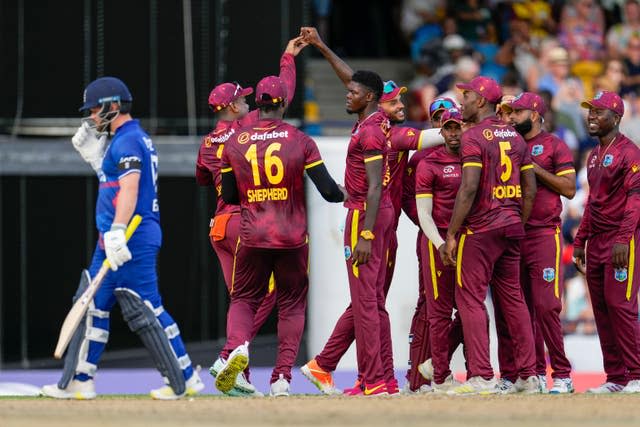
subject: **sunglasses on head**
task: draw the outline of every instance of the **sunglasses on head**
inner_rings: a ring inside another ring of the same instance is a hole
[[[383,92],[384,94],[388,94],[392,92],[399,87],[393,80],[390,80],[384,83]]]
[[[451,101],[447,99],[439,99],[432,102],[429,113],[432,114],[436,111],[440,109],[449,109],[455,107],[454,103]]]

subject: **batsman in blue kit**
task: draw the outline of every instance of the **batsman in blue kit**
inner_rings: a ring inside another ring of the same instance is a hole
[[[96,210],[96,221],[99,237],[88,272],[84,270],[75,299],[80,296],[100,268],[104,260],[108,259],[112,270],[106,277],[68,346],[62,376],[58,384],[43,386],[42,395],[64,399],[93,399],[96,395],[93,378],[101,355],[108,340],[110,311],[117,301],[120,306],[123,316],[132,331],[138,334],[168,385],[151,391],[153,399],[170,400],[195,394],[205,388],[198,374],[193,368],[176,323],[163,307],[157,280],[156,261],[162,238],[157,191],[158,156],[150,137],[130,115],[132,97],[127,87],[121,80],[111,77],[102,77],[89,84],[85,90],[81,110],[86,117],[72,139],[73,145],[97,173],[100,181]],[[135,213],[142,216],[142,222],[128,242],[124,236],[127,224]],[[114,134],[111,142],[107,145],[108,133]]]

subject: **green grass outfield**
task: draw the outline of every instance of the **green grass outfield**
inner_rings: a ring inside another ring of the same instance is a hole
[[[177,426],[181,427],[221,425],[228,426],[309,426],[329,425],[334,426],[474,426],[508,427],[549,426],[625,426],[640,426],[640,395],[593,395],[579,394],[563,396],[538,395],[532,396],[481,396],[451,397],[427,394],[409,396],[374,398],[327,397],[316,395],[298,395],[287,398],[232,398],[215,395],[205,395],[178,401],[161,402],[142,395],[103,395],[92,401],[66,401],[34,397],[0,398],[0,427],[26,426]]]

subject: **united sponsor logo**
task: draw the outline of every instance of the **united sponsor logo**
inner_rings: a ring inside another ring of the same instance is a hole
[[[544,268],[543,271],[543,278],[546,282],[550,282],[554,281],[555,277],[555,269],[553,268]]]
[[[612,154],[606,154],[604,158],[602,164],[604,167],[608,167],[609,166],[613,163],[614,157]]]
[[[535,145],[532,147],[531,154],[534,156],[538,156],[542,154],[543,154],[544,149],[543,145],[537,144],[539,145]]]
[[[455,170],[454,166],[450,165],[443,167],[443,171],[445,174],[449,174],[451,173]]]
[[[619,269],[614,269],[614,276],[615,280],[619,282],[623,282],[627,280],[628,276],[628,273],[626,268],[617,268]]]
[[[454,178],[459,177],[459,172],[457,172],[454,165],[448,165],[443,168],[443,178]]]
[[[493,132],[489,129],[484,129],[482,132],[483,135],[485,139],[486,139],[489,141],[493,140],[494,136],[493,137]]]

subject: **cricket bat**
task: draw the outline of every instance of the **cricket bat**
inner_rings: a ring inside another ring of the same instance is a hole
[[[67,315],[62,325],[57,344],[54,353],[55,359],[61,359],[68,345],[80,322],[84,316],[95,294],[99,288],[104,278],[110,269],[110,265],[109,260],[105,259],[100,269],[85,291],[76,301]],[[142,220],[141,215],[135,215],[130,222],[126,230],[125,235],[128,242]]]

